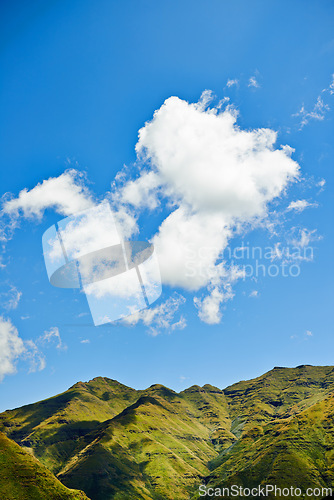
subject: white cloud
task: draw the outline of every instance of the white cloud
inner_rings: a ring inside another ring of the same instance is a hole
[[[19,335],[17,328],[12,324],[11,320],[0,316],[0,382],[7,375],[16,373],[16,363],[20,360],[24,360],[28,362],[29,368],[29,373],[44,370],[46,363],[43,353],[39,349],[35,342],[30,339],[24,341]]]
[[[174,293],[164,302],[154,307],[148,308],[122,319],[123,323],[132,326],[141,323],[149,327],[149,333],[155,337],[162,329],[169,330],[184,329],[186,326],[186,321],[182,314],[176,322],[174,318],[179,309],[185,302],[185,298],[181,294]]]
[[[217,287],[215,287],[211,290],[210,294],[203,298],[194,297],[194,303],[199,311],[199,318],[204,322],[210,324],[216,324],[220,322],[222,316],[221,309],[221,305],[224,301],[225,297],[224,293]],[[227,297],[232,299],[232,295]]]
[[[17,329],[10,320],[0,315],[0,382],[7,375],[16,373],[16,365],[19,360],[23,360],[27,362],[29,367],[29,373],[43,370],[46,366],[46,362],[44,354],[40,350],[39,346],[48,343],[56,342],[56,349],[66,349],[61,340],[58,328],[53,327],[43,333],[35,342],[32,339],[24,340],[20,337]]]
[[[9,289],[7,291],[3,292],[0,293],[0,297],[1,305],[7,310],[11,310],[16,309],[19,303],[22,293],[13,285],[9,285]]]
[[[334,95],[334,73],[332,76],[332,80],[329,86],[329,91],[331,95]]]
[[[90,342],[90,340],[88,339],[84,339],[80,341],[80,343],[85,344],[89,344]]]
[[[232,289],[233,284],[240,278],[244,277],[244,271],[236,266],[233,266],[228,269],[221,264],[216,266],[220,271],[220,276],[213,280],[211,284],[207,288],[209,293],[203,297],[194,297],[194,303],[198,311],[199,318],[204,322],[210,324],[218,324],[221,320],[222,316],[221,305],[225,302],[232,299],[234,296]]]
[[[88,312],[84,312],[80,313],[75,317],[80,318],[86,316],[90,315],[89,314]]]
[[[300,248],[308,247],[312,241],[316,241],[320,239],[320,237],[316,234],[318,230],[310,230],[306,228],[301,228],[303,229],[297,229],[296,232],[297,234],[293,237],[291,241],[294,246],[297,247],[302,247]]]
[[[311,203],[304,199],[302,200],[291,201],[288,207],[287,206],[287,211],[289,211],[293,210],[299,212],[301,212],[307,208],[313,207],[317,207],[317,204],[315,203]]]
[[[139,140],[136,147],[138,155],[145,161],[150,161],[154,170],[159,177],[164,192],[175,204],[189,207],[192,211],[224,214],[229,221],[231,217],[248,218],[264,214],[267,202],[280,195],[287,183],[298,176],[298,165],[289,156],[290,151],[273,148],[278,134],[271,129],[260,129],[245,131],[236,126],[235,111],[228,109],[219,113],[216,108],[203,110],[201,100],[199,104],[190,104],[176,97],[168,98],[161,108],[155,112],[153,120],[145,125],[139,132]]]
[[[46,362],[45,358],[43,354],[39,349],[37,345],[31,340],[27,340],[25,343],[25,349],[23,358],[29,362],[29,373],[31,373],[44,370],[46,366]]]
[[[67,349],[67,346],[63,344],[61,338],[60,333],[58,327],[52,327],[48,330],[45,330],[43,334],[39,337],[38,342],[43,343],[41,344],[48,343],[56,343],[56,348],[59,349],[63,349],[63,350]]]
[[[332,79],[328,87],[323,89],[322,92],[329,92],[330,95],[334,95],[334,74],[332,74]]]
[[[248,83],[248,87],[260,88],[260,85],[257,80],[255,76],[251,76],[249,79]]]
[[[259,296],[259,292],[257,290],[253,290],[249,295],[250,298],[257,298]]]
[[[326,113],[330,108],[328,104],[327,105],[319,95],[312,111],[307,111],[303,103],[300,111],[291,116],[297,117],[301,117],[300,128],[301,129],[308,124],[310,120],[322,121],[324,118]]]
[[[208,287],[209,296],[195,300],[200,317],[210,323],[217,322],[220,317],[220,305],[231,294],[226,292],[226,271],[220,257],[233,234],[235,228],[266,217],[268,213],[268,203],[281,196],[289,184],[298,178],[299,166],[291,157],[292,149],[288,145],[275,150],[277,133],[269,129],[241,130],[236,123],[237,112],[229,105],[222,111],[219,106],[208,108],[212,94],[207,90],[198,103],[191,104],[176,97],[169,98],[139,132],[139,138],[136,148],[139,164],[143,165],[142,174],[135,180],[131,180],[120,189],[118,200],[135,210],[144,207],[154,208],[164,199],[172,211],[161,224],[153,239],[159,260],[163,284],[195,291]]]
[[[226,85],[228,87],[237,86],[239,82],[238,79],[228,79]]]
[[[125,186],[122,192],[122,202],[135,206],[138,208],[142,208],[146,207],[152,210],[156,208],[159,203],[157,195],[158,195],[158,189],[160,184],[160,180],[156,173],[151,171],[149,172],[143,172],[141,176],[137,180],[133,181],[129,181]]]
[[[84,178],[82,174],[73,169],[69,169],[59,176],[50,178],[37,185],[30,190],[24,188],[19,194],[17,198],[8,198],[8,195],[3,198],[3,202],[2,213],[17,219],[21,213],[26,218],[34,218],[41,219],[46,209],[52,209],[62,215],[70,215],[88,208],[93,205],[92,197],[84,183]]]
[[[0,382],[4,377],[5,375],[12,374],[16,372],[16,362],[24,352],[25,348],[23,340],[19,337],[18,332],[16,328],[9,319],[6,319],[2,316],[0,316]]]
[[[310,337],[313,336],[313,333],[309,330],[306,331],[306,336]]]

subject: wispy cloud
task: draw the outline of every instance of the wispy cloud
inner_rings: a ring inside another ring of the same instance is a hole
[[[332,76],[332,80],[329,86],[329,91],[331,95],[334,95],[334,73]]]
[[[226,84],[226,88],[227,86],[228,88],[233,86],[237,86],[239,84],[239,80],[237,79],[228,79]]]
[[[63,344],[58,327],[52,327],[48,330],[44,331],[44,333],[38,338],[38,342],[42,344],[49,344],[56,343],[56,348],[59,349],[66,350],[67,346]]]
[[[304,104],[302,106],[298,112],[292,115],[294,117],[301,117],[300,126],[300,130],[312,120],[319,121],[323,121],[326,113],[330,109],[329,105],[324,102],[320,95],[317,100],[313,108],[313,110],[307,111]]]
[[[299,200],[291,201],[288,207],[287,206],[287,211],[292,211],[301,212],[305,210],[307,208],[316,207],[318,206],[317,203],[311,203],[304,199]]]
[[[37,371],[43,371],[46,367],[46,360],[44,355],[34,341],[28,339],[25,343],[25,350],[22,358],[29,362],[29,373],[33,373]]]
[[[173,331],[177,329],[184,329],[186,326],[186,320],[182,315],[176,320],[174,319],[180,307],[185,303],[186,299],[180,294],[175,293],[166,300],[166,301],[154,307],[147,309],[145,309],[137,313],[123,319],[123,323],[127,324],[132,326],[141,323],[150,328],[147,330],[151,335],[155,336],[164,330],[167,331]]]
[[[0,301],[1,305],[4,309],[9,311],[17,308],[22,295],[22,291],[21,293],[14,285],[8,285],[8,289],[7,290],[0,293]]]
[[[248,81],[248,87],[259,88],[260,88],[260,85],[256,78],[256,76],[251,76]]]
[[[334,75],[333,73],[331,77],[332,79],[328,87],[325,88],[321,91],[324,93],[328,92],[330,95],[334,95]]]
[[[317,235],[317,231],[316,229],[312,230],[310,230],[306,228],[302,228],[302,229],[297,230],[297,233],[295,237],[293,237],[291,241],[294,246],[303,248],[309,246],[312,241],[317,241],[322,238],[321,237]]]

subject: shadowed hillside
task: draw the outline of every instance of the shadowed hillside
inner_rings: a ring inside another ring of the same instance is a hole
[[[58,480],[54,476],[46,467],[41,464],[37,460],[11,440],[7,438],[4,434],[0,432],[0,499],[6,500],[89,500],[85,494],[81,491],[76,491],[68,489]]]

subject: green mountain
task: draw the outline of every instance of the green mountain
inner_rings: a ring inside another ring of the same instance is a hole
[[[154,385],[144,391],[137,391],[110,379],[98,377],[86,383],[79,382],[65,392],[47,400],[0,414],[0,430],[20,445],[43,464],[68,488],[83,490],[91,500],[125,499],[169,500],[199,498],[198,488],[201,484],[215,489],[236,485],[251,487],[261,484],[275,484],[279,487],[294,486],[304,489],[334,487],[334,367],[301,366],[296,368],[276,368],[256,379],[240,382],[222,390],[209,385],[191,387],[179,394],[161,385]]]

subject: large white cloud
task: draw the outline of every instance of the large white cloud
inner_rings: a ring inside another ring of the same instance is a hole
[[[207,287],[208,296],[194,299],[199,311],[199,318],[208,323],[218,323],[221,317],[220,304],[232,296],[231,285],[236,279],[236,269],[229,273],[221,257],[236,227],[267,217],[269,203],[281,196],[289,184],[298,178],[299,166],[291,157],[292,150],[289,146],[275,147],[277,133],[270,129],[243,130],[238,127],[236,111],[230,106],[222,111],[220,103],[217,107],[207,108],[212,95],[207,90],[198,103],[192,104],[175,97],[169,98],[139,132],[139,138],[136,148],[138,158],[143,165],[141,176],[125,184],[117,198],[139,210],[145,207],[154,209],[163,197],[173,209],[165,219],[153,239],[159,259],[163,283],[194,291]]]
[[[274,149],[277,133],[270,129],[242,130],[236,125],[236,114],[230,107],[220,113],[217,108],[203,109],[202,101],[198,104],[190,104],[176,97],[171,97],[155,112],[153,120],[145,125],[139,132],[139,140],[136,147],[137,152],[144,160],[149,161],[158,175],[167,195],[178,204],[187,204],[192,210],[200,212],[217,212],[229,218],[239,217],[248,219],[253,216],[264,214],[267,203],[280,195],[289,182],[298,175],[298,164],[290,158],[291,148]],[[140,176],[138,183],[143,182]]]

